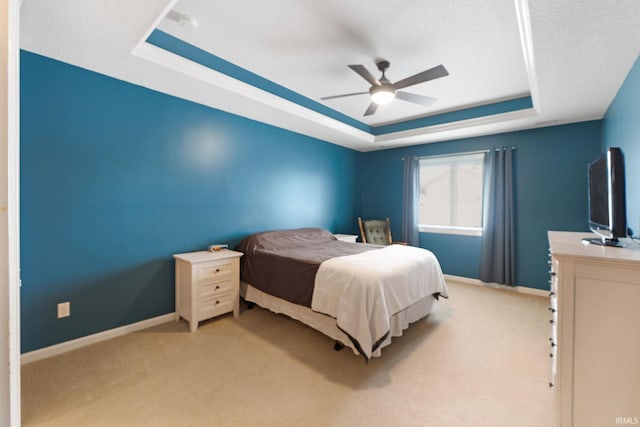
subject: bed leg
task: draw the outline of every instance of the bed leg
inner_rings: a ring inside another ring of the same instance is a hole
[[[252,302],[246,301],[245,299],[246,306],[247,304],[247,309],[249,310],[253,309],[255,304]]]
[[[341,351],[345,346],[344,344],[336,340],[334,344],[334,350],[337,351]]]

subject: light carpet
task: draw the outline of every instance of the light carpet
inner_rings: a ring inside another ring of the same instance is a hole
[[[202,322],[196,333],[189,333],[187,322],[171,322],[26,365],[22,369],[22,414],[24,426],[420,426],[552,426],[552,395],[549,389],[549,319],[547,299],[508,291],[449,282],[450,299],[437,302],[431,315],[411,326],[368,364],[349,350],[333,351],[333,340],[296,321],[260,308],[244,310],[238,318],[226,316]]]

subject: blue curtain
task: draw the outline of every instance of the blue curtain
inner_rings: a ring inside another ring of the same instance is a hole
[[[403,204],[402,233],[403,241],[412,246],[419,246],[418,214],[419,210],[419,160],[415,157],[404,157],[404,164]]]
[[[484,167],[485,178],[484,176],[485,188],[483,202],[483,231],[480,266],[480,281],[511,285],[515,285],[514,252],[514,209],[512,148],[503,148],[490,151],[486,153]]]

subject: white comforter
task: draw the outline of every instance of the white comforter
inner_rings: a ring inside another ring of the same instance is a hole
[[[364,357],[368,360],[377,346],[389,334],[391,317],[420,300],[435,293],[447,298],[447,290],[440,266],[435,256],[429,250],[409,246],[393,245],[359,254],[333,258],[322,263],[316,275],[312,303],[312,310],[335,317],[339,327],[360,345]]]

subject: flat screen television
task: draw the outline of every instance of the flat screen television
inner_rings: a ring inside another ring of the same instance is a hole
[[[589,226],[590,230],[601,237],[586,240],[591,243],[609,246],[623,246],[619,239],[627,236],[625,189],[624,157],[620,148],[612,147],[588,166],[588,176]]]

